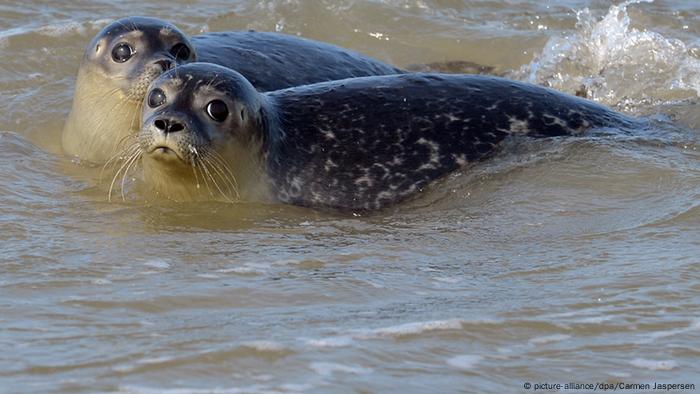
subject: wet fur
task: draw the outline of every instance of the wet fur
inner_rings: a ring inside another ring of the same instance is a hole
[[[535,138],[582,135],[590,129],[611,127],[624,132],[639,128],[645,122],[624,116],[598,104],[541,87],[494,77],[436,74],[412,74],[358,78],[305,86],[260,94],[238,73],[211,64],[195,63],[176,69],[182,79],[201,85],[216,81],[221,96],[252,113],[256,122],[223,130],[222,139],[234,143],[242,135],[261,143],[252,150],[243,144],[235,151],[214,140],[198,148],[218,151],[228,167],[242,176],[238,183],[239,192],[244,199],[253,199],[248,190],[265,190],[263,198],[298,205],[346,210],[376,210],[395,204],[418,192],[435,180],[467,164],[490,157],[506,137],[519,136]],[[161,172],[146,176],[155,189],[172,190],[185,180]],[[182,116],[186,107],[166,105],[153,111],[160,116]],[[210,134],[209,127],[187,127],[187,133],[204,136]],[[185,88],[177,92],[176,102],[184,99],[180,95],[196,96],[193,89]],[[168,72],[153,85],[173,77],[174,72]],[[142,134],[154,133],[152,129],[142,129]],[[184,118],[188,123],[192,116],[186,114]],[[201,104],[190,107],[194,112]]]
[[[205,34],[189,38],[170,23],[153,18],[131,17],[113,22],[97,35],[86,48],[76,83],[73,105],[63,132],[63,146],[65,153],[91,163],[103,163],[123,153],[123,139],[138,132],[140,108],[147,87],[163,70],[152,65],[156,60],[169,59],[178,64],[199,60],[222,65],[240,71],[250,79],[258,90],[265,91],[349,77],[401,73],[400,69],[352,51],[329,44],[278,33],[248,32],[225,32]],[[132,41],[144,44],[137,63],[128,75],[116,75],[122,66],[111,63],[109,52],[111,45],[125,35],[130,36]],[[176,61],[168,51],[174,43],[186,43],[192,52],[191,59]],[[96,55],[96,48],[100,48],[108,53]]]

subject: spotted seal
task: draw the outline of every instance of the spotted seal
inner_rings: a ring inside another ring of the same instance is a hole
[[[619,130],[632,130],[640,126],[640,122],[595,103],[538,86],[488,76],[436,74],[410,74],[356,78],[260,93],[239,73],[211,64],[193,63],[165,73],[153,83],[145,100],[141,131],[134,151],[142,160],[145,183],[164,196],[177,200],[200,199],[237,199],[280,202],[312,207],[346,210],[377,210],[404,200],[435,180],[465,165],[489,157],[507,136],[550,137],[582,134],[589,129],[613,127]]]
[[[219,64],[239,71],[259,90],[264,91],[343,78],[400,73],[405,71],[355,52],[325,43],[278,33],[251,32],[221,32],[189,37],[172,24],[159,19],[143,17],[129,17],[111,23],[95,36],[86,49],[77,76],[73,105],[63,130],[62,141],[65,152],[89,162],[103,163],[116,154],[122,140],[138,131],[141,104],[148,85],[163,72],[176,66],[198,60]]]

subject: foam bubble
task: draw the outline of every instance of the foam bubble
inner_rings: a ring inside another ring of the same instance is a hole
[[[347,347],[353,343],[353,338],[346,336],[338,336],[336,337],[330,337],[318,339],[310,339],[306,340],[306,343],[311,346],[321,348],[330,348]]]
[[[266,272],[262,270],[243,266],[245,267],[235,267],[223,269],[216,270],[216,272],[225,273],[231,273],[245,275],[252,275],[263,274]]]
[[[431,331],[450,330],[458,330],[462,328],[463,320],[458,319],[447,320],[433,321],[410,323],[382,328],[365,330],[355,330],[356,337],[366,339],[376,337],[397,337],[409,335],[415,335]]]
[[[154,260],[150,260],[143,263],[143,265],[151,268],[160,269],[167,269],[171,267],[171,263],[165,260],[155,259]]]
[[[433,277],[432,279],[437,282],[439,282],[451,284],[456,284],[461,282],[461,279],[453,277]]]
[[[261,340],[259,341],[251,341],[242,343],[242,346],[250,348],[255,350],[259,352],[270,352],[272,353],[283,352],[287,350],[285,346],[279,343],[272,341],[267,341]]]
[[[325,377],[330,376],[338,372],[359,375],[364,375],[369,374],[373,372],[373,370],[368,368],[357,366],[352,366],[335,363],[325,362],[314,362],[310,364],[310,368],[320,375]]]
[[[673,360],[651,360],[638,358],[631,361],[630,364],[638,368],[647,369],[656,371],[658,370],[662,371],[666,371],[671,370],[677,367],[677,363]]]
[[[455,368],[462,370],[473,370],[475,365],[481,361],[484,357],[477,355],[460,355],[451,358],[447,360],[447,364]]]
[[[580,319],[575,321],[576,323],[589,324],[601,324],[604,322],[609,321],[614,319],[614,317],[612,316],[594,316],[590,317],[582,318]]]
[[[170,362],[177,359],[174,357],[163,356],[161,357],[147,358],[139,360],[139,363],[147,365],[152,364],[161,364]]]
[[[563,341],[571,338],[571,335],[559,334],[555,334],[555,335],[536,337],[529,340],[528,342],[533,345],[539,345]]]
[[[199,274],[196,276],[205,279],[218,279],[221,277],[218,275],[207,273],[203,274]]]

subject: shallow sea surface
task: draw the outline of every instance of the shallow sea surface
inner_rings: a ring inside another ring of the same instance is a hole
[[[691,383],[700,388],[700,3],[694,0],[627,3],[582,0],[542,1],[387,0],[383,1],[83,1],[64,2],[6,0],[0,4],[0,254],[0,393],[126,393],[451,392],[484,393],[525,392],[524,383]],[[79,60],[88,41],[112,19],[137,14],[168,18],[189,33],[238,29],[276,30],[346,46],[400,66],[465,60],[492,67],[495,73],[580,94],[632,115],[649,117],[655,126],[634,136],[594,134],[584,138],[510,141],[499,154],[436,183],[415,199],[393,209],[370,215],[329,213],[279,205],[206,203],[184,204],[143,199],[136,190],[109,202],[98,169],[82,167],[60,152],[60,131],[69,109]]]

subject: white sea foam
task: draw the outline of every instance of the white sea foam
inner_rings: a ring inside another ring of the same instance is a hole
[[[561,334],[553,334],[555,335],[536,337],[532,338],[527,342],[533,345],[539,345],[551,343],[556,342],[560,342],[571,338],[571,335]]]
[[[677,367],[677,362],[673,360],[653,360],[638,358],[631,361],[630,364],[635,367],[639,368],[652,370],[657,371],[664,371],[671,370]]]
[[[41,35],[53,37],[60,37],[69,34],[79,34],[84,35],[88,33],[88,28],[93,30],[100,29],[113,21],[110,19],[98,19],[98,20],[87,22],[86,23],[75,21],[67,21],[55,23],[43,26],[25,26],[8,29],[0,31],[0,47],[4,41],[9,37],[23,35],[32,33],[36,33]]]
[[[216,270],[216,272],[223,273],[231,273],[247,275],[265,274],[275,267],[281,267],[300,264],[302,261],[295,259],[281,259],[269,262],[248,262],[240,264],[234,267]]]
[[[45,26],[39,28],[37,32],[40,34],[53,37],[59,37],[71,33],[86,34],[86,29],[84,25],[78,22],[73,21],[71,22],[58,23]]]
[[[157,269],[167,269],[171,267],[171,263],[165,260],[157,259],[152,259],[154,260],[149,260],[143,263],[144,266]]]
[[[582,318],[580,319],[575,321],[575,323],[590,324],[601,324],[604,322],[609,321],[614,319],[614,317],[612,316],[594,316],[590,317]]]
[[[463,328],[464,320],[460,319],[452,319],[448,320],[441,320],[409,323],[398,325],[372,329],[360,329],[350,330],[340,335],[321,338],[317,339],[311,338],[301,339],[305,344],[319,348],[334,348],[351,346],[355,340],[368,340],[384,338],[398,338],[413,335],[419,335],[428,332],[436,331],[459,330]]]
[[[199,274],[196,276],[205,279],[219,279],[220,277],[219,275],[208,273],[204,273],[206,274]]]
[[[573,35],[551,38],[541,53],[529,64],[521,68],[512,76],[534,83],[548,86],[571,93],[584,91],[591,98],[609,105],[630,106],[647,101],[661,101],[693,98],[700,95],[700,60],[691,53],[692,48],[678,39],[668,38],[656,32],[632,28],[627,7],[641,3],[650,3],[654,0],[629,0],[618,5],[612,5],[602,20],[597,20],[587,8],[578,12],[576,30]]]
[[[432,331],[453,330],[458,330],[462,328],[463,320],[459,319],[452,319],[448,320],[444,320],[421,322],[409,323],[381,328],[371,329],[353,330],[354,337],[361,339],[369,339],[379,337],[398,337],[410,335],[417,335],[423,333]]]
[[[323,348],[333,348],[346,347],[351,345],[354,341],[352,337],[348,336],[338,336],[334,337],[329,337],[318,339],[308,339],[304,342],[309,345],[314,347]]]
[[[249,275],[262,274],[266,272],[263,270],[244,266],[242,267],[235,267],[223,269],[216,270],[216,272],[225,273],[231,273],[245,275]]]
[[[462,281],[460,278],[450,277],[433,277],[432,279],[437,282],[445,283],[450,284],[456,284],[461,282]]]
[[[176,360],[176,357],[163,356],[162,357],[146,358],[142,359],[137,362],[140,364],[147,364],[145,365],[154,364],[161,364],[170,362]]]
[[[447,360],[447,364],[455,368],[462,370],[473,370],[476,364],[477,364],[484,358],[478,355],[460,355],[451,358]]]
[[[335,363],[325,362],[312,362],[309,367],[318,374],[322,376],[330,376],[337,372],[359,375],[364,375],[372,373],[374,371],[372,369],[359,366],[352,366]]]
[[[259,352],[267,352],[274,353],[287,351],[289,349],[280,343],[272,341],[261,340],[259,341],[255,341],[243,342],[241,345],[255,350]]]
[[[125,386],[118,389],[117,393],[124,394],[228,394],[251,393],[268,393],[269,391],[259,387],[233,388],[215,388],[211,389],[183,388],[166,389],[162,388],[153,388],[133,386]]]
[[[628,378],[632,375],[631,374],[624,372],[612,371],[607,373],[608,375],[619,378]]]
[[[6,43],[8,38],[15,36],[17,36],[31,32],[31,29],[27,27],[17,27],[13,28],[7,29],[0,31],[0,42],[4,42]]]
[[[101,29],[107,25],[113,22],[113,20],[111,19],[103,18],[104,19],[99,19],[92,21],[89,22],[92,29]]]
[[[697,331],[700,330],[700,318],[695,320],[691,321],[687,327],[671,330],[659,331],[651,333],[648,336],[653,340],[660,338],[663,338],[677,335],[693,331]]]

